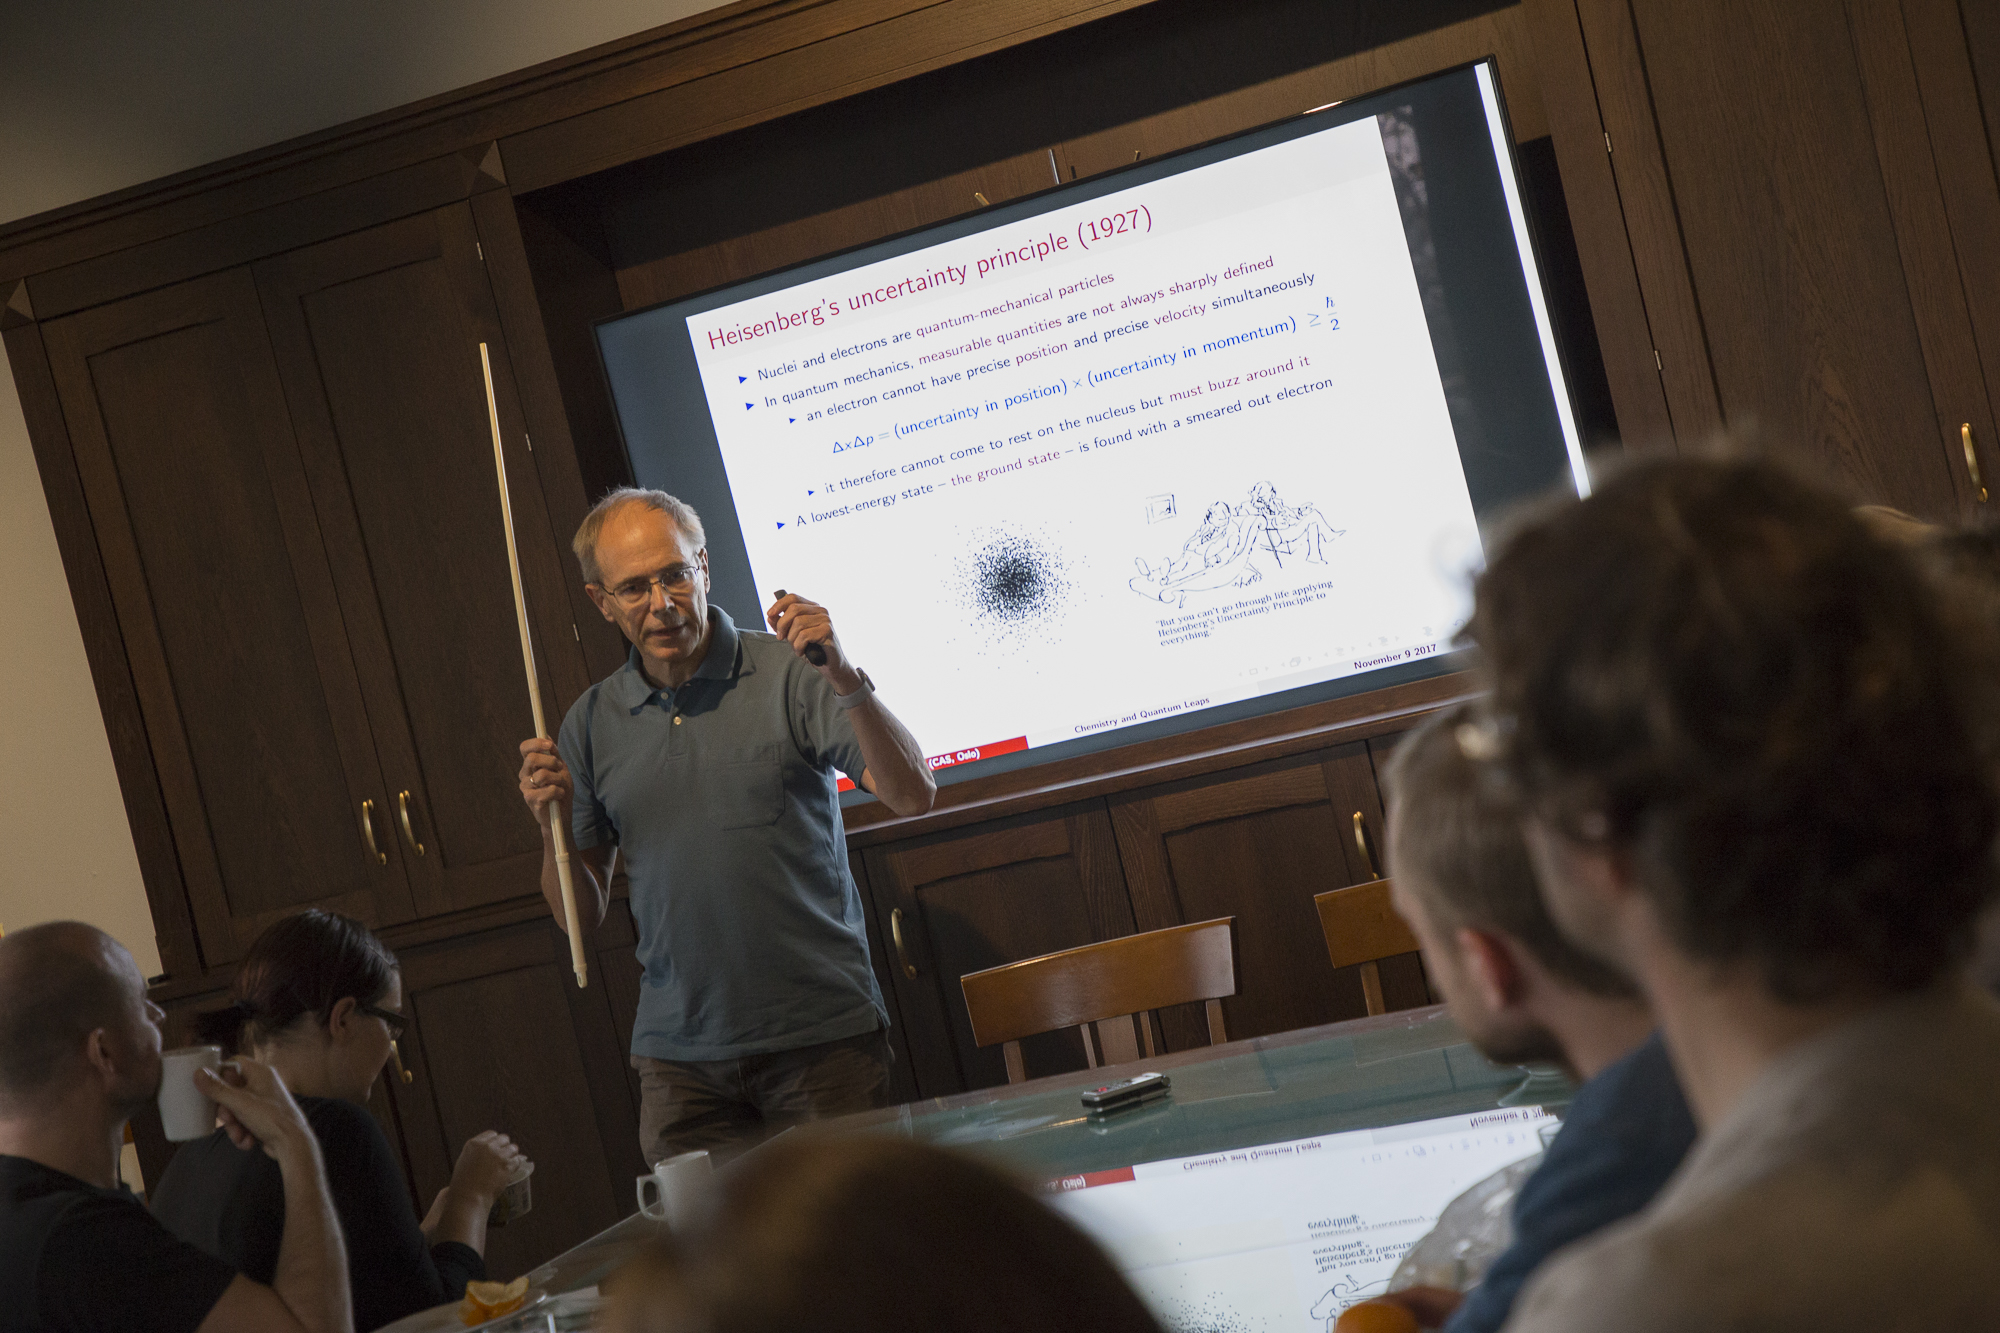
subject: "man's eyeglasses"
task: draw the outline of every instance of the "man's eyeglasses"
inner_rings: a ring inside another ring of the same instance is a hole
[[[399,1040],[406,1028],[408,1020],[405,1015],[374,1005],[359,1005],[359,1012],[379,1019],[385,1023],[392,1041]]]
[[[630,579],[606,590],[621,607],[632,610],[651,603],[655,585],[670,594],[686,590],[700,572],[700,567],[693,565],[675,565],[653,576]]]

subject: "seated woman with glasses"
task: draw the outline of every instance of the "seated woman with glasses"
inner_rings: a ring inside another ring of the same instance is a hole
[[[487,1216],[499,1192],[527,1162],[508,1136],[486,1132],[465,1144],[449,1182],[420,1223],[411,1204],[400,1161],[365,1104],[374,1082],[390,1059],[405,1023],[400,972],[394,956],[365,926],[339,914],[310,910],[272,924],[251,947],[237,972],[229,1008],[201,1016],[197,1038],[266,1062],[280,1074],[319,1138],[332,1197],[345,1236],[356,1333],[365,1333],[417,1311],[462,1298],[467,1280],[483,1279]],[[205,1139],[182,1144],[150,1197],[154,1214],[177,1237],[230,1262],[256,1281],[271,1282],[283,1231],[284,1199],[278,1164],[259,1150],[238,1150],[220,1129]]]

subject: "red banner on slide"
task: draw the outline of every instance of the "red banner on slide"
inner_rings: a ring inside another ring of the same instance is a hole
[[[933,771],[997,756],[1026,750],[1029,746],[1026,736],[1017,737],[928,757],[926,762]],[[843,792],[855,789],[856,784],[844,775],[837,782],[837,789]]]
[[[1124,1167],[1063,1177],[1049,1182],[1044,1188],[1048,1193],[1064,1193],[1091,1187],[1135,1181],[1136,1176],[1133,1167]]]

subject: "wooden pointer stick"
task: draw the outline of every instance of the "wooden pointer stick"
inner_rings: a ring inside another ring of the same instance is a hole
[[[479,343],[511,577],[515,608],[536,736],[548,739],[513,525],[505,461],[487,343]],[[550,802],[550,829],[573,968],[579,988],[587,987],[588,969],[581,932],[571,871],[568,838],[560,802]]]

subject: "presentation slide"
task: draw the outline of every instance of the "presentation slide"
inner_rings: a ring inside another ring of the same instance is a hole
[[[1054,1206],[1101,1243],[1171,1333],[1329,1333],[1340,1311],[1383,1292],[1404,1252],[1429,1231],[1449,1201],[1483,1178],[1542,1149],[1536,1130],[1552,1118],[1539,1107],[1522,1107],[1102,1171],[1050,1183]]]
[[[947,782],[1436,674],[1468,612],[1470,576],[1482,563],[1481,523],[1554,486],[1588,484],[1492,68],[1484,62],[732,286],[604,321],[597,333],[635,478],[693,502],[706,519],[715,599],[740,620],[759,617],[781,587],[826,604],[843,641]]]
[[[830,605],[838,628],[939,768],[1437,654],[1463,622],[1480,540],[1379,127],[1372,117],[980,233],[687,317],[688,328],[755,580],[766,598],[779,587],[810,592]]]

